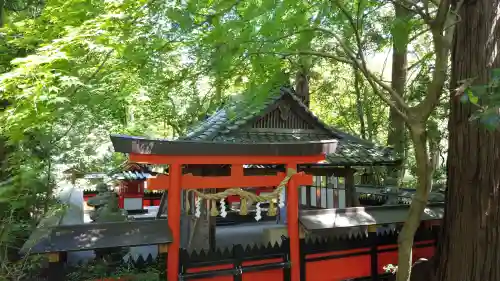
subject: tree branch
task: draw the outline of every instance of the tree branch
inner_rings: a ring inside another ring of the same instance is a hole
[[[432,57],[433,53],[426,53],[423,57],[419,59],[414,63],[408,67],[407,66],[407,71],[411,71],[413,69],[417,67],[423,62]]]
[[[432,22],[431,27],[435,26],[437,30],[438,28],[442,30],[445,26],[445,22],[447,22],[449,18],[448,13],[449,15],[451,2],[450,0],[440,0],[439,4],[435,18]]]
[[[387,86],[392,92],[392,88],[370,71],[361,65],[358,60],[352,60],[352,59],[334,55],[329,53],[316,51],[307,50],[292,52],[282,53],[272,53],[277,54],[284,56],[297,55],[308,55],[315,56],[332,59],[336,61],[351,65],[358,68],[363,74],[373,89],[376,94],[387,104],[392,108],[396,110],[405,121],[409,119],[406,113],[399,109],[395,102],[394,102],[381,93],[378,89],[377,85],[385,85],[384,90]],[[408,105],[404,104],[406,109],[409,109]],[[401,96],[398,95],[399,99],[402,100]]]
[[[339,8],[344,16],[346,17],[354,32],[356,44],[357,46],[357,51],[356,53],[362,61],[365,61],[363,52],[362,51],[362,43],[360,34],[358,26],[359,19],[355,22],[353,18],[347,11],[340,1],[336,0],[336,4]],[[359,12],[359,5],[358,7],[358,14]]]
[[[430,14],[426,8],[426,7],[421,8],[415,5],[417,4],[409,0],[391,0],[395,5],[399,5],[404,8],[413,13],[418,15],[422,18],[425,23],[430,24],[434,21],[433,20]]]
[[[430,115],[439,102],[442,92],[442,88],[446,79],[448,68],[448,59],[454,34],[455,24],[458,19],[458,10],[462,7],[464,0],[462,0],[456,5],[455,10],[451,11],[449,7],[442,6],[443,2],[447,2],[450,0],[442,0],[439,7],[438,16],[442,14],[445,9],[447,16],[443,22],[440,18],[436,23],[442,21],[441,25],[434,25],[430,27],[433,35],[436,56],[434,72],[433,71],[431,84],[427,87],[427,93],[423,101],[414,108],[417,113],[418,111],[423,120],[426,120]]]
[[[361,1],[358,2],[356,23],[353,18],[345,8],[340,1],[337,0],[336,3],[339,8],[344,16],[346,17],[354,32],[356,44],[356,50],[357,48],[356,56],[352,55],[351,58],[354,62],[354,69],[360,69],[375,93],[385,101],[389,106],[394,108],[398,114],[400,114],[405,121],[407,115],[401,111],[393,102],[388,99],[381,93],[380,93],[379,89],[372,79],[369,78],[371,74],[368,70],[365,57],[363,51],[363,46],[359,29],[359,16],[361,12],[360,9]],[[395,97],[396,103],[399,104],[404,104],[404,100]],[[344,42],[340,40],[341,39],[336,37],[338,42],[346,49],[347,44],[341,44]],[[380,79],[374,75],[372,76],[378,79],[377,84],[383,83],[381,79],[382,79],[382,73]],[[391,93],[391,95],[397,96],[401,97],[400,93]],[[359,59],[359,62],[356,60]]]
[[[335,38],[340,45],[347,56],[347,58],[340,58],[344,60],[338,60],[338,61],[350,64],[355,66],[361,70],[365,77],[372,86],[374,89],[378,89],[375,84],[379,86],[383,89],[388,92],[395,102],[387,102],[391,101],[381,93],[376,91],[377,95],[383,99],[387,104],[395,109],[401,116],[405,121],[409,118],[406,113],[410,108],[406,103],[400,94],[395,91],[390,85],[384,82],[370,71],[368,68],[365,60],[358,59],[355,52],[334,32],[324,28],[315,28],[316,30],[330,35]],[[330,54],[320,53],[315,55],[319,55],[323,54],[323,57],[328,57],[336,60],[337,56],[333,56]],[[350,60],[350,62],[346,62],[345,59]]]
[[[106,54],[103,60],[92,74],[87,78],[87,82],[88,82],[94,79],[98,73],[102,70],[105,64],[109,59],[114,50],[115,49],[110,49]],[[51,143],[51,146],[56,146],[58,142],[68,135],[69,133],[74,127],[79,120],[79,118],[75,118],[66,131],[60,136]],[[79,86],[75,87],[71,95],[69,96],[73,96],[81,87],[84,87],[81,85],[77,85]]]
[[[412,42],[422,35],[430,31],[430,29],[428,28],[424,28],[424,29],[413,35],[413,36],[409,38],[408,42],[410,43]]]

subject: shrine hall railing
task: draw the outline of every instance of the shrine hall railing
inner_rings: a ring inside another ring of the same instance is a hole
[[[235,281],[249,280],[260,277],[264,280],[291,280],[289,253],[289,241],[285,239],[281,245],[275,244],[247,246],[245,249],[242,245],[234,245],[231,249],[227,249],[212,251],[189,252],[185,250],[181,251],[180,256],[180,276],[179,280],[198,280],[206,278],[211,278],[211,280],[227,280],[231,279]]]
[[[397,265],[397,243],[398,231],[393,229],[379,232],[358,233],[350,237],[317,237],[305,240],[301,240],[301,276],[300,280],[314,280],[318,281],[329,280],[339,281],[346,280],[382,280],[389,276],[384,268],[390,264]],[[435,226],[431,228],[420,228],[415,235],[413,251],[413,260],[415,261],[421,258],[431,258],[434,254],[437,239],[438,227]]]
[[[359,232],[350,236],[316,236],[300,240],[300,253],[301,281],[383,280],[389,277],[385,272],[384,266],[397,263],[397,237],[398,233],[395,229],[374,233]],[[227,281],[260,280],[286,281],[291,280],[288,239],[284,238],[280,244],[255,245],[244,247],[240,245],[214,251],[194,251],[180,250],[180,261],[179,280],[196,280]],[[166,272],[166,258],[168,253],[161,254],[157,257],[149,256],[126,260],[118,263],[101,263],[96,260],[75,265],[67,264],[64,253],[60,253],[60,259],[56,262],[51,262],[49,267],[35,274],[31,274],[27,280],[74,281],[113,280],[165,280]],[[413,260],[432,257],[434,253],[438,228],[422,228],[417,231],[413,253]]]
[[[332,281],[355,280],[383,280],[390,277],[383,268],[389,264],[397,264],[397,229],[367,233],[362,231],[350,236],[312,236],[315,238],[301,239],[300,248],[301,258],[300,263],[301,281]],[[181,267],[179,280],[208,280],[206,278],[215,281],[232,280],[236,281],[247,280],[290,280],[289,240],[284,238],[281,244],[253,246],[244,248],[240,245],[236,245],[229,249],[220,249],[216,251],[187,252],[186,250],[181,251],[180,263]],[[431,228],[422,227],[417,231],[413,253],[413,260],[433,257],[438,229],[435,225]]]

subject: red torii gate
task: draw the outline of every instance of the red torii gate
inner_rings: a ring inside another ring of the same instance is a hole
[[[245,176],[243,172],[243,164],[283,164],[288,169],[297,170],[297,165],[316,163],[325,160],[326,154],[335,152],[337,140],[306,142],[270,143],[251,143],[247,144],[235,143],[152,140],[148,139],[113,135],[111,138],[116,152],[129,153],[130,162],[153,164],[169,164],[169,175],[158,178],[168,191],[168,206],[167,211],[168,223],[172,233],[173,241],[168,250],[167,277],[169,281],[178,281],[180,234],[181,200],[181,189],[213,188],[253,187],[257,186],[262,187],[277,186],[283,179],[285,175],[281,173],[273,176]],[[298,192],[299,185],[312,185],[312,176],[297,172],[287,183],[287,210],[288,232],[290,240],[291,281],[300,281],[299,225],[298,214],[299,199]],[[192,164],[231,164],[231,176],[208,177],[204,176],[183,175],[182,166]]]

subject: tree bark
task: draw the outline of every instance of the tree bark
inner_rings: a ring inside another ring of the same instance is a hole
[[[355,170],[350,168],[351,167],[346,167],[345,171],[346,171],[344,186],[345,186],[346,198],[346,207],[355,207],[360,206],[359,197],[358,193],[357,195],[356,189],[354,183],[354,174]]]
[[[407,9],[396,3],[394,4],[396,20],[392,34],[393,40],[392,71],[391,86],[400,96],[404,98],[404,94],[407,75],[407,58],[409,35],[409,31],[406,21],[409,13],[408,13]],[[404,157],[405,151],[405,122],[395,109],[391,108],[389,115],[389,130],[387,142],[388,145],[394,148],[394,152],[396,156],[401,158]],[[389,170],[388,177],[400,180],[404,172],[403,165]]]
[[[432,179],[432,186],[434,186],[434,181],[436,180],[436,176],[438,176],[436,172],[439,167],[440,163],[440,157],[441,153],[439,145],[442,139],[439,131],[437,122],[433,119],[428,121],[427,129],[428,133],[427,138],[428,136],[428,143],[430,155],[430,159],[432,167],[433,172]]]
[[[455,91],[461,80],[475,77],[474,84],[486,84],[490,78],[492,68],[500,68],[499,50],[500,29],[499,10],[500,0],[477,0],[466,2],[460,13],[461,20],[456,28],[452,54],[452,72],[450,102],[448,167],[448,174],[445,216],[437,255],[438,261],[436,280],[443,281],[465,280],[470,281],[496,281],[500,280],[500,205],[500,133],[488,131],[477,122],[469,119],[476,109],[470,105],[461,103]]]
[[[5,0],[0,0],[0,28],[4,27],[4,26],[6,19],[5,5]]]
[[[367,139],[367,132],[365,123],[364,108],[364,104],[362,96],[360,84],[362,80],[359,71],[356,67],[353,67],[354,82],[356,99],[356,103],[357,113],[360,124],[360,132],[361,136],[363,139]]]

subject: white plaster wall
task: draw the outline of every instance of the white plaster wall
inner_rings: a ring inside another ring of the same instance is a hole
[[[143,199],[141,198],[124,198],[124,210],[139,210],[143,209],[142,203]]]
[[[316,187],[312,186],[310,190],[310,194],[311,206],[316,207]]]
[[[65,185],[61,187],[60,191],[57,195],[57,197],[61,203],[67,206],[66,212],[61,221],[61,225],[71,225],[80,224],[84,223],[84,214],[83,205],[84,207],[83,191],[75,188],[71,185]]]
[[[327,208],[327,188],[321,188],[320,195],[321,193],[321,207],[323,208]]]
[[[330,198],[327,200],[327,204],[326,208],[334,208],[334,198],[335,200],[334,195],[335,193],[333,189],[329,188],[327,190],[327,195],[326,193],[327,198]]]
[[[306,205],[307,197],[307,187],[305,186],[301,186],[300,191],[300,204],[305,205]]]

